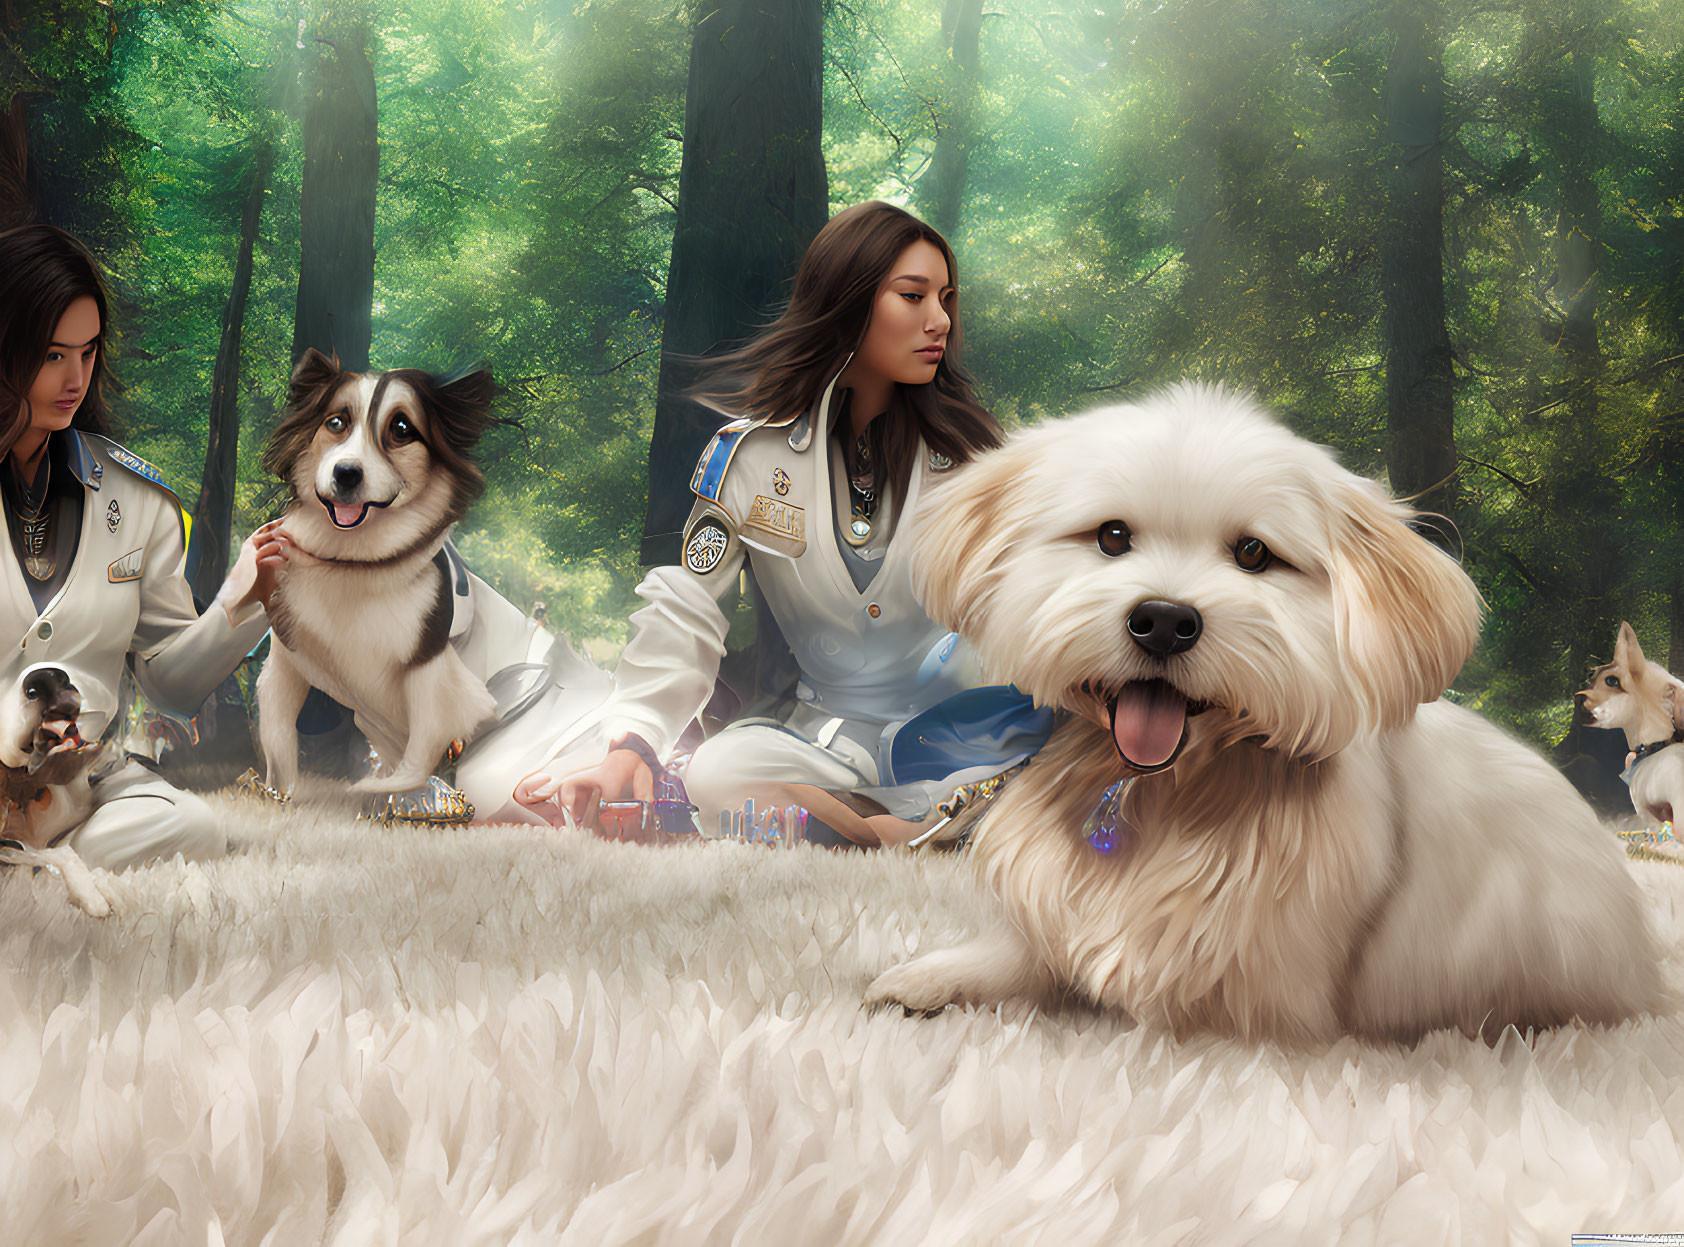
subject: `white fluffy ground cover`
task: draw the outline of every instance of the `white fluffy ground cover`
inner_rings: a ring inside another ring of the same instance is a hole
[[[876,973],[922,945],[941,945],[991,920],[961,858],[767,851],[738,845],[653,850],[525,829],[381,830],[353,822],[332,796],[290,812],[220,797],[240,850],[214,865],[162,864],[117,878],[118,915],[100,922],[71,909],[50,877],[7,871],[0,888],[0,1240],[20,1244],[888,1244],[1565,1243],[1573,1230],[1684,1230],[1684,1028],[1677,1010],[1610,1031],[1576,1028],[1488,1044],[1440,1034],[1411,1049],[1346,1042],[1310,1053],[1165,1037],[1086,1010],[955,1012],[928,1019],[862,1012],[861,992]],[[1663,944],[1669,985],[1679,992],[1684,867],[1633,862]]]

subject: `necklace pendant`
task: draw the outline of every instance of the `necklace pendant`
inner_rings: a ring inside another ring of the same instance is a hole
[[[1130,778],[1113,784],[1107,789],[1082,825],[1083,837],[1094,850],[1103,855],[1110,855],[1121,846],[1126,848],[1131,844],[1135,835],[1135,830],[1125,817],[1123,811],[1128,793],[1134,781]]]
[[[870,520],[856,512],[844,530],[845,535],[850,544],[854,546],[864,545],[870,540],[872,533],[872,526]]]
[[[23,566],[28,575],[36,581],[46,581],[52,574],[56,560],[48,552],[48,536],[50,517],[39,512],[33,516],[20,516],[22,527]]]

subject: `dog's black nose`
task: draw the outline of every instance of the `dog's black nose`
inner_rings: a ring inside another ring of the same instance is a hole
[[[72,686],[67,673],[58,668],[41,668],[31,673],[24,684],[24,694],[29,701],[51,701],[55,695]]]
[[[32,672],[24,683],[24,692],[27,699],[40,705],[43,720],[74,719],[78,714],[81,706],[79,692],[64,670],[48,667]]]
[[[362,482],[364,473],[360,466],[352,463],[340,463],[333,466],[332,474],[336,488],[343,492],[349,492],[355,489]]]
[[[1154,658],[1163,658],[1188,650],[1194,646],[1202,633],[1202,619],[1198,611],[1191,606],[1159,600],[1142,602],[1130,614],[1127,621],[1127,630],[1132,640]]]

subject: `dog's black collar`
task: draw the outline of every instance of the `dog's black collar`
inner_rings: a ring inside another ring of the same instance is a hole
[[[1651,742],[1636,746],[1633,751],[1633,764],[1671,745],[1684,740],[1684,731],[1675,731],[1672,737],[1659,741]]]

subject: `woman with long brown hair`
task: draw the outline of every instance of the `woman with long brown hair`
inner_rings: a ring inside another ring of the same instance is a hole
[[[121,732],[120,680],[127,666],[152,704],[165,711],[189,716],[262,638],[267,629],[264,606],[285,553],[283,540],[264,528],[247,540],[212,609],[198,616],[181,569],[185,543],[181,510],[155,469],[110,439],[102,390],[108,311],[104,286],[94,261],[73,236],[38,223],[0,233],[0,488],[9,536],[0,560],[0,693],[26,695],[42,671],[71,682],[79,696],[79,733],[89,744]],[[160,856],[208,857],[224,851],[225,835],[205,804],[122,755],[114,739],[94,764],[91,814],[61,833],[88,864],[118,869]],[[23,842],[24,829],[35,826],[33,809],[15,810],[7,799],[3,837]]]
[[[713,362],[707,397],[740,417],[721,429],[703,455],[690,482],[696,501],[685,530],[682,565],[652,569],[637,591],[649,603],[636,613],[603,722],[612,748],[582,771],[560,758],[516,790],[523,800],[591,821],[601,794],[649,799],[655,767],[711,694],[728,627],[717,600],[734,584],[745,556],[801,671],[794,707],[780,720],[739,721],[697,747],[683,778],[706,833],[752,798],[760,807],[798,805],[811,813],[810,839],[826,826],[859,844],[905,842],[932,826],[936,805],[958,785],[987,777],[1017,760],[1011,749],[959,747],[937,765],[926,759],[911,782],[894,773],[888,752],[901,725],[980,682],[967,648],[930,621],[913,595],[904,545],[894,541],[900,521],[931,479],[1000,442],[999,426],[977,400],[961,364],[956,265],[949,245],[936,231],[896,206],[871,201],[838,213],[817,236],[802,259],[788,306],[775,322],[746,346]]]

